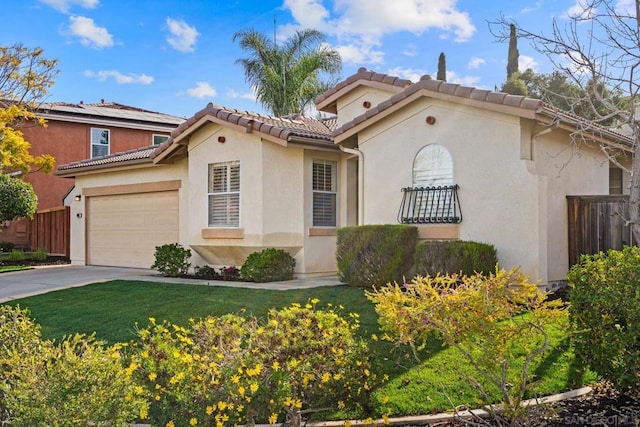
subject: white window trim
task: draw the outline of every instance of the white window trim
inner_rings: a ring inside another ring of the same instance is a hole
[[[170,136],[169,135],[161,134],[152,134],[152,138],[151,136],[152,142],[151,146],[156,146],[160,145],[165,142],[167,141]],[[161,137],[166,138],[163,142],[156,144],[155,142],[155,138],[157,137]]]
[[[106,146],[107,148],[107,154],[108,156],[111,152],[110,148],[111,138],[110,133],[110,129],[102,128],[90,128],[90,158],[102,157],[100,156],[94,156],[93,146],[97,146],[102,147]],[[95,143],[93,137],[94,131],[107,132],[108,138],[107,144]]]
[[[241,177],[240,165],[240,161],[231,161],[227,162],[210,163],[207,168],[207,183],[210,181],[209,172],[211,166],[216,167],[226,166],[226,171],[225,178],[227,182],[227,188],[231,188],[231,175],[230,171],[232,166],[238,166],[239,170],[238,175],[238,191],[211,192],[208,183],[207,186],[207,220],[208,228],[212,228],[231,229],[240,228],[241,216],[241,185],[240,181]],[[211,210],[210,200],[212,196],[230,196],[238,194],[238,216],[236,224],[225,223],[215,224],[211,223],[211,215],[210,208]]]
[[[338,164],[336,160],[322,159],[313,159],[311,165],[311,171],[312,175],[311,184],[312,188],[311,207],[311,217],[312,229],[335,229],[338,224]],[[315,220],[313,207],[315,194],[332,194],[335,198],[335,208],[333,214],[333,225],[316,225]],[[332,182],[334,189],[330,191],[324,190],[316,190],[313,188],[314,180],[313,172],[315,164],[329,164],[332,168],[331,172],[332,174]],[[322,235],[322,232],[312,233],[310,231],[310,235]]]

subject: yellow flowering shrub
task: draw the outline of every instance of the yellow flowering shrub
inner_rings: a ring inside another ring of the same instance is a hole
[[[14,427],[44,425],[120,425],[145,416],[147,409],[146,400],[138,394],[130,372],[122,366],[122,345],[106,347],[92,336],[77,335],[64,339],[58,344],[40,338],[40,328],[29,319],[25,311],[7,306],[0,306],[0,416],[0,424]]]
[[[132,360],[132,364],[150,402],[149,418],[154,425],[188,425],[195,422],[199,425],[253,424],[259,422],[274,424],[285,419],[291,425],[300,425],[305,414],[322,409],[344,409],[348,403],[353,409],[366,403],[376,382],[375,376],[370,372],[366,344],[354,334],[359,326],[356,315],[345,319],[332,308],[317,310],[313,302],[303,306],[296,304],[281,310],[271,309],[265,321],[233,315],[205,318],[185,328],[165,322],[158,324],[153,318],[147,328],[138,331],[139,346]]]
[[[548,348],[549,340],[545,327],[550,321],[566,315],[566,310],[559,301],[547,302],[544,293],[517,270],[508,270],[500,270],[490,275],[418,277],[411,282],[402,285],[394,284],[367,293],[367,297],[373,301],[385,339],[419,348],[433,334],[441,338],[445,344],[454,347],[473,369],[475,375],[470,377],[461,372],[461,376],[465,378],[483,394],[487,403],[491,403],[489,395],[496,393],[501,396],[505,417],[514,420],[525,414],[520,405],[533,375],[529,369],[534,361],[540,359]],[[447,369],[457,369],[452,365]]]

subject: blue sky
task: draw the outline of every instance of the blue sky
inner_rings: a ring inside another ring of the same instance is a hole
[[[28,47],[42,46],[48,58],[58,58],[60,73],[47,101],[96,103],[105,100],[185,117],[189,117],[211,102],[224,106],[260,112],[265,111],[254,99],[251,88],[245,83],[242,67],[234,62],[245,55],[231,39],[235,31],[253,28],[265,34],[285,37],[297,28],[315,28],[325,33],[329,44],[340,52],[343,60],[343,79],[354,73],[361,67],[414,80],[425,74],[436,75],[439,52],[446,54],[448,81],[491,90],[505,80],[508,44],[496,42],[486,23],[503,15],[530,29],[549,32],[552,17],[560,19],[580,7],[581,0],[263,0],[16,0],[3,2],[3,24],[0,28],[0,45],[23,44]],[[549,63],[522,41],[519,45],[521,70],[528,68],[541,72],[551,72]],[[632,3],[632,0],[615,0],[620,3]]]

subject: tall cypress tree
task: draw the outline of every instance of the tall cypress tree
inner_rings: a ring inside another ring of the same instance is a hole
[[[517,46],[517,42],[516,29],[515,24],[511,23],[510,26],[510,35],[508,55],[507,70],[507,81],[513,74],[518,72],[518,68],[519,52]]]
[[[445,54],[441,51],[438,61],[437,80],[445,81],[446,83],[446,63]]]

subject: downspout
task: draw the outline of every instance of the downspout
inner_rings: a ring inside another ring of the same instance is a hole
[[[360,150],[356,149],[349,148],[339,145],[340,150],[343,152],[354,155],[358,157],[358,225],[364,225],[364,178],[364,155]]]

